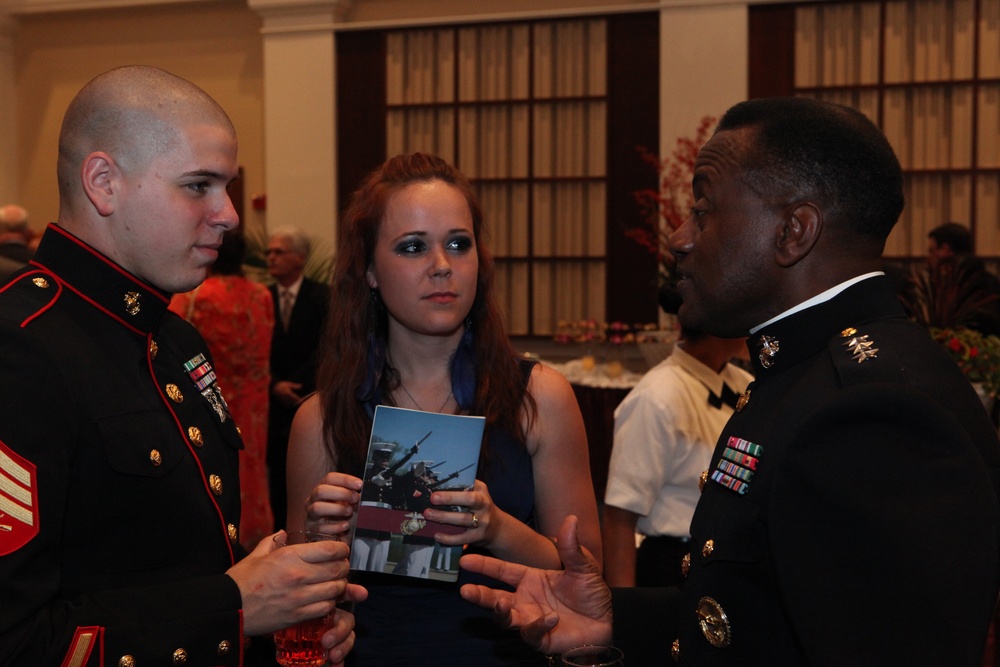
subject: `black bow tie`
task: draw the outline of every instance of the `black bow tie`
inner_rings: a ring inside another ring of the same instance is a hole
[[[732,390],[725,382],[723,385],[721,396],[709,391],[708,402],[713,408],[721,409],[724,404],[729,406],[735,410],[739,396],[739,394]]]

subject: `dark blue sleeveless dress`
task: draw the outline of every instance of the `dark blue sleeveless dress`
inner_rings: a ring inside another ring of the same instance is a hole
[[[546,657],[526,647],[516,631],[504,630],[496,623],[493,613],[467,602],[460,597],[459,588],[464,583],[482,583],[496,587],[504,586],[495,580],[468,573],[462,570],[457,583],[417,580],[362,572],[356,573],[357,580],[368,588],[369,599],[355,606],[357,642],[347,661],[348,667],[483,667],[547,665]],[[494,504],[517,519],[534,528],[534,489],[531,456],[509,433],[492,431],[489,438],[490,457],[479,477],[487,484]],[[522,361],[525,379],[530,375],[530,365]],[[490,553],[485,550],[471,547],[465,553]]]

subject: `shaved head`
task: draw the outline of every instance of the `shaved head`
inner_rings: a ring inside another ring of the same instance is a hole
[[[59,139],[58,175],[60,196],[58,224],[132,274],[166,292],[188,291],[201,282],[217,256],[225,232],[238,226],[238,216],[226,188],[238,176],[237,139],[233,124],[220,106],[196,85],[162,70],[143,66],[130,66],[107,71],[86,84],[70,104],[65,115]]]
[[[58,168],[59,192],[64,204],[76,198],[80,191],[80,165],[87,155],[96,151],[108,153],[125,173],[141,173],[153,158],[169,150],[180,139],[180,129],[194,125],[213,125],[227,128],[235,135],[233,125],[225,112],[207,93],[188,81],[160,69],[146,66],[126,66],[109,71],[96,77],[81,90],[68,107],[60,132]]]

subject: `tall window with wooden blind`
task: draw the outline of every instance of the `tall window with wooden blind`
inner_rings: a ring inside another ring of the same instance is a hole
[[[955,221],[972,227],[978,255],[1000,258],[1000,109],[1000,0],[874,0],[862,2],[831,2],[760,8],[757,22],[751,19],[751,47],[765,39],[790,40],[794,63],[789,94],[817,97],[855,107],[877,122],[891,142],[904,169],[907,206],[886,247],[886,257],[920,257],[926,253],[928,231],[943,222]],[[769,29],[761,19],[770,13],[794,12],[794,35],[767,32],[775,25],[790,25],[773,20]],[[755,72],[751,58],[751,92]]]
[[[384,48],[384,156],[419,151],[436,153],[463,170],[477,190],[488,226],[490,248],[497,261],[497,296],[512,336],[552,336],[561,321],[581,319],[643,321],[655,320],[655,264],[643,257],[632,263],[615,258],[644,251],[622,243],[627,217],[632,225],[637,214],[626,188],[639,189],[655,182],[655,172],[633,180],[631,170],[642,169],[636,145],[656,146],[656,105],[640,110],[631,124],[611,122],[625,105],[635,105],[635,92],[626,90],[625,101],[612,102],[611,93],[622,86],[609,75],[618,64],[651,55],[646,51],[616,57],[608,52],[638,20],[655,28],[654,15],[646,17],[588,18],[395,30],[381,32]],[[634,275],[628,279],[648,282],[647,301],[638,311],[624,296],[617,298],[609,264]],[[627,79],[645,79],[655,92],[655,69],[628,66]],[[350,35],[345,40],[348,62],[359,63]],[[639,43],[655,44],[656,33],[647,30]],[[348,91],[352,104],[371,104]],[[341,152],[341,162],[357,156]]]
[[[491,245],[497,260],[497,295],[512,335],[552,334],[559,320],[589,318],[605,320],[607,83],[606,21],[598,19],[525,24],[509,24],[392,32],[387,40],[387,153],[432,152],[457,165],[475,184],[492,234]]]

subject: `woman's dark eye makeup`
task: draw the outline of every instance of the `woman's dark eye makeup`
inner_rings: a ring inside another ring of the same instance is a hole
[[[426,242],[420,238],[409,238],[399,241],[395,247],[395,252],[403,254],[413,254],[425,251],[428,247]],[[446,242],[446,247],[449,251],[456,252],[467,252],[473,245],[473,241],[470,236],[464,234],[449,238]]]

